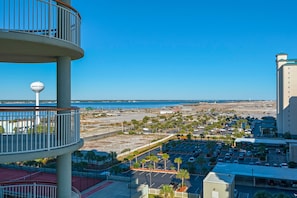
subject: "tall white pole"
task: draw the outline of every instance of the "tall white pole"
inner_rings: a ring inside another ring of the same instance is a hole
[[[36,92],[36,107],[40,106],[39,105],[39,92]]]
[[[39,92],[36,92],[36,114],[35,112],[36,116],[36,126],[39,125],[40,121],[39,114],[39,107],[38,109],[39,105]]]
[[[38,81],[36,82],[31,83],[31,88],[33,92],[34,90],[36,97],[36,103],[35,101],[36,105],[35,118],[35,126],[37,126],[40,122],[38,107],[39,107],[39,94],[44,88],[44,84],[42,82]]]

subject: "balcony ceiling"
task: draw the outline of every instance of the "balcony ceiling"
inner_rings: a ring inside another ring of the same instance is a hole
[[[83,57],[84,53],[82,49],[74,44],[53,38],[49,38],[42,36],[25,33],[17,32],[0,32],[0,62],[28,63],[37,63],[52,62],[56,62],[57,57],[64,56],[69,56],[73,60]]]

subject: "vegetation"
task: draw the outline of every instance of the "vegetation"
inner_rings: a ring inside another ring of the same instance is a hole
[[[164,161],[164,169],[167,170],[167,160],[169,159],[169,155],[167,153],[163,153],[165,154],[162,154],[162,158]]]
[[[174,159],[174,163],[177,163],[177,170],[179,173],[180,169],[180,165],[182,164],[182,159],[183,158],[179,157]]]
[[[5,133],[5,130],[3,126],[0,126],[0,134]]]
[[[174,191],[172,187],[168,185],[162,185],[161,189],[160,190],[160,196],[166,198],[174,198]]]
[[[176,178],[183,180],[182,181],[181,185],[183,188],[184,184],[184,180],[186,179],[189,179],[190,177],[190,175],[188,171],[184,169],[179,169],[181,170],[177,173]]]
[[[273,194],[269,192],[265,191],[259,191],[255,193],[253,197],[254,198],[290,198],[290,196],[283,193],[279,193]]]

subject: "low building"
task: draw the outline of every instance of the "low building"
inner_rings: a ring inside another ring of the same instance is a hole
[[[203,183],[203,197],[206,198],[233,198],[234,196],[235,180],[235,176],[231,174],[218,173],[214,172],[209,172],[209,174],[204,178]]]

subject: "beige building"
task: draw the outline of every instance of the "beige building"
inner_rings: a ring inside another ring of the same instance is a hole
[[[289,132],[293,136],[297,136],[297,90],[297,59],[292,60],[288,59],[288,55],[283,53],[276,55],[276,59],[277,73],[276,81],[277,85],[276,84],[277,102],[276,110],[277,116],[277,132],[281,137],[284,133]]]
[[[221,173],[209,172],[209,174],[204,178],[203,183],[203,198],[232,198],[234,197],[235,177],[233,174],[227,174]]]

